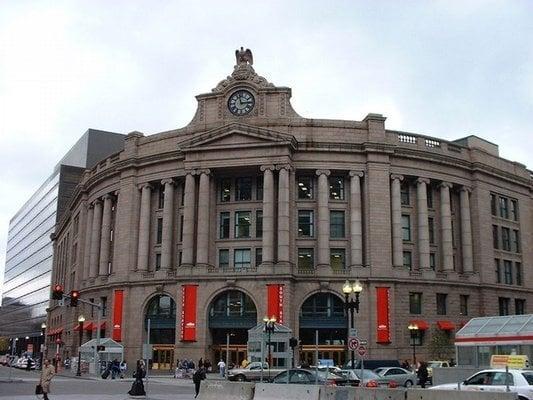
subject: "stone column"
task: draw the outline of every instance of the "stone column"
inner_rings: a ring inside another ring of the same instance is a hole
[[[440,186],[440,214],[441,236],[442,266],[442,270],[446,272],[454,271],[453,256],[452,227],[450,193],[450,188],[452,188],[452,184],[448,182],[442,182]]]
[[[274,179],[273,175],[274,165],[264,165],[259,169],[264,172],[263,183],[263,224],[262,247],[262,262],[272,264],[274,261],[274,197]]]
[[[174,181],[171,179],[165,179],[160,182],[164,187],[163,223],[162,230],[161,255],[161,268],[164,270],[168,270],[172,269],[173,232],[174,210]]]
[[[362,221],[361,198],[361,186],[360,179],[363,175],[363,172],[359,171],[350,171],[350,224],[351,246],[351,265],[362,266],[363,261],[362,240]]]
[[[460,191],[461,228],[462,259],[463,267],[463,273],[473,273],[472,241],[470,206],[470,199],[469,197],[471,190],[470,188],[463,186]]]
[[[194,264],[194,243],[195,223],[196,185],[194,171],[188,171],[185,180],[185,186],[183,214],[183,224],[182,257],[182,265],[191,266]]]
[[[198,171],[200,175],[199,181],[198,202],[197,238],[197,246],[196,250],[197,264],[201,264],[205,265],[209,263],[209,232],[210,194],[210,169]]]
[[[92,229],[91,238],[90,261],[90,277],[93,278],[98,275],[98,268],[100,249],[101,228],[102,220],[102,203],[99,199],[94,202],[94,207]]]
[[[290,217],[289,208],[290,201],[289,192],[289,177],[290,165],[277,166],[279,170],[278,193],[278,238],[277,236],[278,244],[278,262],[283,263],[289,263],[290,259],[290,230],[289,215]]]
[[[430,253],[429,238],[428,210],[427,205],[427,186],[430,182],[430,180],[426,178],[417,178],[417,204],[418,226],[418,254],[419,260],[418,267],[421,269],[430,269],[429,257]]]
[[[401,182],[403,179],[403,175],[391,175],[392,184],[391,185],[391,210],[392,232],[392,256],[393,266],[398,267],[403,266],[403,240],[401,218],[402,214],[401,205]]]
[[[318,202],[317,233],[318,255],[317,259],[318,261],[317,265],[329,266],[330,262],[330,252],[329,245],[330,229],[329,200],[329,186],[328,177],[330,174],[330,170],[317,170],[316,173],[318,176]]]
[[[137,264],[137,269],[141,271],[147,271],[149,262],[149,250],[151,207],[151,194],[152,186],[146,182],[145,184],[141,185],[141,199],[139,221],[138,251]]]
[[[92,234],[92,227],[94,215],[94,207],[91,203],[88,207],[87,216],[86,231],[84,249],[83,272],[83,280],[88,280],[90,273],[90,257]]]
[[[110,251],[110,245],[112,202],[113,200],[111,195],[108,194],[103,197],[104,204],[103,209],[103,214],[101,230],[100,250],[99,269],[99,275],[104,276],[108,275],[108,270]]]

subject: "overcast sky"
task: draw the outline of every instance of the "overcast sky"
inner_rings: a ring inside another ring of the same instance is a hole
[[[444,0],[440,1],[236,1],[38,1],[8,0],[0,2],[0,272],[3,276],[9,219],[51,173],[55,164],[89,127],[123,133],[137,130],[150,134],[181,127],[192,120],[196,107],[195,95],[209,91],[233,70],[235,49],[240,46],[253,49],[255,70],[274,84],[293,88],[292,105],[303,117],[360,120],[370,111],[387,116],[386,127],[453,140],[473,133],[499,145],[501,156],[533,167],[533,1]]]

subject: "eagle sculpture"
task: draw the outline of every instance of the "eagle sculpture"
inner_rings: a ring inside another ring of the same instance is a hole
[[[251,66],[253,63],[253,56],[251,50],[249,49],[244,50],[242,46],[240,49],[235,51],[237,65],[249,63]]]

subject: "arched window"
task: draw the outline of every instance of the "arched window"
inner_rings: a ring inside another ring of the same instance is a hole
[[[210,316],[226,316],[230,317],[245,316],[256,316],[256,308],[251,298],[241,291],[232,290],[234,291],[226,291],[215,298],[210,309]]]
[[[173,299],[167,295],[157,295],[150,300],[146,308],[145,319],[145,329],[148,330],[148,320],[150,320],[150,343],[157,344],[173,344],[175,341],[176,317],[176,305]]]
[[[318,293],[308,298],[301,307],[300,313],[300,317],[336,318],[344,317],[345,313],[345,309],[343,301],[339,297],[329,293]]]

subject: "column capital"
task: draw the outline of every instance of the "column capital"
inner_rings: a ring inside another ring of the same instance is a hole
[[[193,176],[198,175],[198,170],[194,169],[186,169],[185,172],[186,175],[190,175]]]
[[[445,181],[442,181],[439,186],[439,188],[446,188],[450,189],[453,188],[453,184],[449,182]]]
[[[418,177],[416,181],[418,185],[423,183],[427,185],[430,184],[430,179],[428,178],[422,177]]]
[[[138,189],[141,190],[145,188],[147,188],[152,189],[153,187],[150,183],[146,182],[147,183],[143,183],[138,185]]]
[[[329,176],[330,174],[330,170],[316,170],[316,175],[318,176],[322,175]]]
[[[104,201],[109,200],[113,200],[114,197],[113,194],[109,193],[106,194],[100,198]]]
[[[166,186],[168,184],[170,185],[174,185],[175,183],[175,181],[171,178],[166,178],[162,180],[161,179],[161,184]]]
[[[275,166],[271,164],[266,164],[268,165],[264,165],[260,166],[260,171],[263,172],[267,170],[273,171],[274,169],[275,171]]]
[[[463,186],[465,185],[461,186],[460,191],[463,192],[471,193],[472,192],[472,188],[468,186]]]
[[[403,182],[404,177],[403,175],[395,174],[391,174],[390,177],[392,181],[397,180],[401,182],[402,180]]]
[[[100,205],[102,204],[102,200],[100,199],[96,199],[92,202],[92,206]]]
[[[276,165],[276,170],[280,170],[284,169],[288,171],[292,170],[292,166],[289,164],[278,164],[280,165]]]
[[[211,170],[209,169],[200,169],[195,172],[199,175],[209,175],[211,174]]]
[[[364,172],[362,171],[355,170],[351,170],[349,173],[349,176],[352,177],[360,177],[360,178],[364,176]]]

